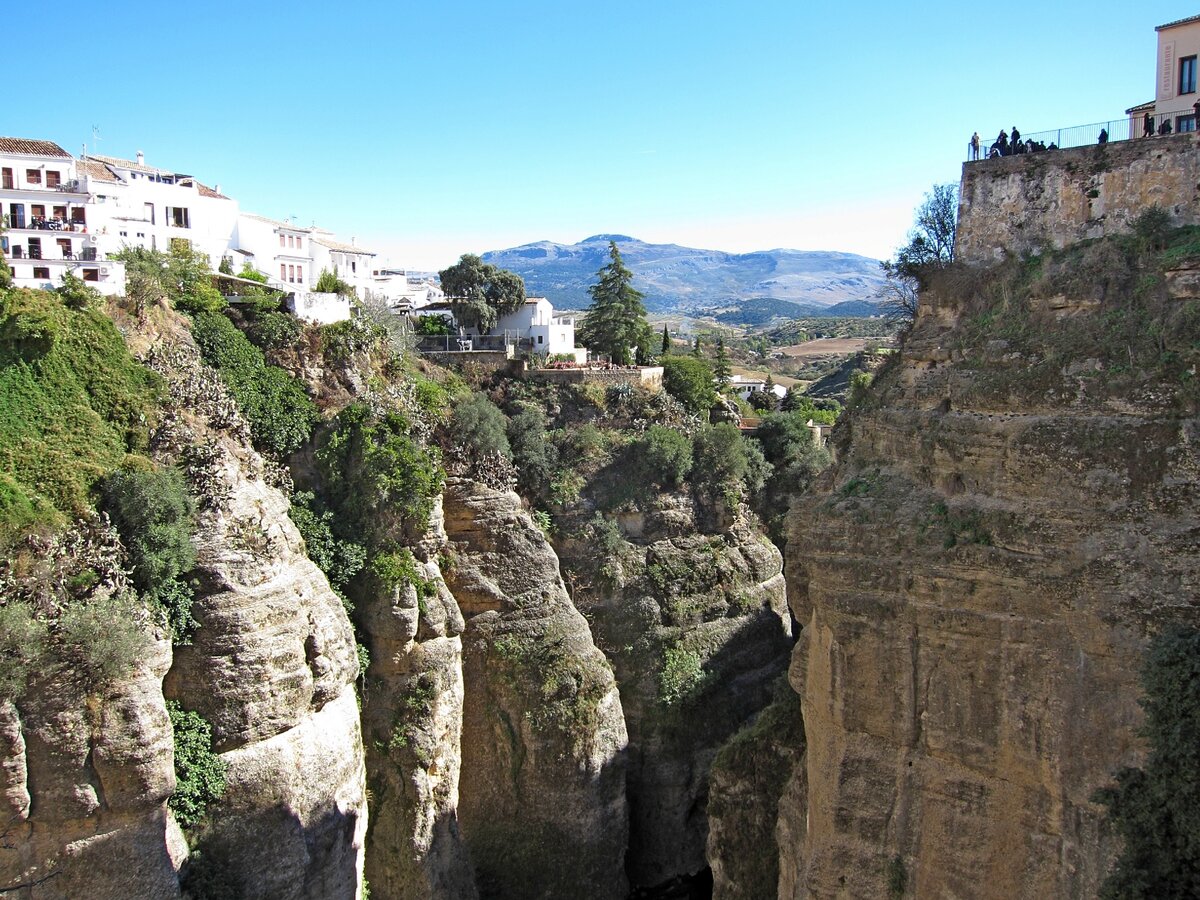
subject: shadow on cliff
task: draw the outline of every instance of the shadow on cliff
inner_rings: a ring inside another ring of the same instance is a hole
[[[193,897],[310,898],[314,900],[357,900],[359,884],[354,843],[359,814],[332,808],[306,826],[295,810],[278,805],[253,816],[219,816],[200,836],[180,873],[180,886]]]

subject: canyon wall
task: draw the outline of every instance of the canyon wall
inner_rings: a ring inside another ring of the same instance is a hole
[[[1200,224],[1200,135],[1180,134],[969,162],[963,165],[959,217],[955,255],[960,261],[975,263],[1000,261],[1006,255],[1039,252],[1045,247],[1059,249],[1078,241],[1128,231],[1133,219],[1154,204],[1166,210],[1176,225]]]

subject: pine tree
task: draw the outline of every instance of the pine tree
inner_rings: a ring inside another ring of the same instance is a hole
[[[662,342],[661,351],[662,355],[666,355],[670,352],[671,344],[668,328],[668,326],[664,325],[662,335]]]
[[[694,345],[692,351],[692,356],[699,358],[702,356],[701,347],[701,340],[699,336],[695,337]]]
[[[643,299],[644,295],[632,287],[632,272],[624,265],[615,241],[610,241],[610,263],[597,272],[598,282],[589,288],[592,301],[579,332],[581,342],[592,351],[608,355],[613,362],[623,365],[630,364],[634,349],[652,339],[652,332],[647,322]]]
[[[722,386],[727,385],[731,379],[731,371],[730,360],[724,344],[723,338],[718,338],[717,344],[716,357],[714,367],[714,376]]]

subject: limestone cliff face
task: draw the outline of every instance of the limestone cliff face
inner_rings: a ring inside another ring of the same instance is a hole
[[[823,489],[797,503],[791,512],[787,579],[792,610],[803,631],[791,666],[792,683],[802,698],[807,749],[802,780],[794,779],[780,810],[793,841],[782,848],[781,896],[794,897],[1026,897],[1094,897],[1115,851],[1100,808],[1088,800],[1119,768],[1141,759],[1138,669],[1147,634],[1165,617],[1196,617],[1200,567],[1200,424],[1188,380],[1171,368],[1196,347],[1196,292],[1181,281],[1128,280],[1142,286],[1137,293],[1107,275],[1124,257],[1096,244],[1063,261],[1046,260],[1034,288],[1012,296],[1003,270],[940,285],[928,294],[904,354],[881,374],[869,400],[837,428],[840,458]]]
[[[364,758],[354,686],[358,668],[353,631],[341,603],[318,568],[305,556],[301,537],[287,515],[288,500],[267,482],[262,460],[238,438],[239,428],[215,428],[212,398],[185,399],[200,389],[206,377],[185,347],[159,361],[182,407],[160,436],[161,453],[179,452],[201,501],[196,537],[198,594],[192,612],[199,625],[190,645],[179,647],[163,685],[165,694],[204,716],[213,726],[214,743],[227,765],[227,790],[197,839],[207,864],[219,868],[224,880],[250,896],[309,898],[355,898],[361,885],[366,814]]]
[[[373,799],[366,872],[374,896],[386,898],[455,900],[477,896],[473,875],[459,831],[457,819],[460,771],[463,692],[461,636],[465,626],[460,609],[445,583],[437,558],[447,545],[439,502],[425,538],[416,549],[421,576],[429,586],[420,597],[412,584],[360,600],[358,607],[371,655],[362,712],[367,752],[368,781]]]
[[[19,703],[0,705],[0,773],[4,790],[4,839],[0,854],[0,887],[36,885],[9,895],[64,900],[83,896],[116,900],[132,895],[150,898],[179,898],[176,869],[188,849],[165,804],[175,787],[171,731],[160,684],[172,660],[169,640],[155,640],[133,673],[97,695],[67,672],[32,683]]]
[[[710,765],[720,745],[770,701],[772,681],[784,670],[791,642],[780,553],[746,519],[727,510],[698,509],[690,497],[664,493],[642,511],[619,515],[598,533],[595,526],[561,521],[559,546],[576,601],[592,622],[597,640],[611,660],[617,676],[630,739],[629,797],[631,806],[629,872],[634,886],[651,886],[704,869]]]
[[[459,819],[477,875],[479,894],[485,897],[565,897],[622,898],[628,893],[623,864],[628,832],[625,781],[626,729],[614,676],[563,585],[555,552],[522,508],[516,494],[462,479],[450,479],[445,492],[445,522],[453,561],[443,573],[466,619],[463,641],[464,699]]]

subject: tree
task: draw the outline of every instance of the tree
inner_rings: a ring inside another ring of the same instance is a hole
[[[580,341],[590,349],[609,356],[612,361],[624,365],[631,363],[633,349],[649,345],[651,334],[643,301],[644,295],[632,287],[632,273],[624,264],[615,241],[609,241],[610,263],[597,272],[598,281],[588,289],[592,300],[580,330]]]
[[[697,335],[694,340],[694,344],[691,352],[693,357],[700,358],[702,354],[701,347],[701,338]]]
[[[525,301],[525,287],[523,279],[515,273],[483,262],[481,258],[472,254],[463,254],[457,264],[439,272],[441,286],[449,301],[456,322],[462,326],[474,328],[483,334],[489,333],[501,316],[517,311]]]
[[[731,379],[731,373],[730,360],[724,344],[723,338],[718,338],[717,345],[716,356],[714,366],[714,376],[722,387],[728,385]]]
[[[1140,730],[1150,747],[1142,768],[1123,768],[1117,775],[1115,784],[1098,792],[1093,799],[1107,806],[1114,828],[1124,839],[1123,849],[1099,894],[1106,900],[1118,898],[1194,898],[1200,890],[1200,686],[1200,630],[1172,624],[1152,641],[1142,669],[1144,722]]]
[[[661,353],[665,356],[670,352],[671,342],[668,329],[668,326],[664,325],[662,335]]]
[[[878,295],[881,308],[889,318],[908,323],[915,319],[919,291],[927,286],[929,277],[933,272],[946,267],[952,261],[955,243],[958,202],[958,184],[950,183],[934,186],[917,209],[913,228],[908,235],[908,243],[898,250],[894,259],[880,262],[886,280]]]
[[[690,412],[705,413],[711,408],[715,400],[712,371],[707,361],[691,356],[680,356],[672,355],[662,359],[664,389],[683,404]]]

